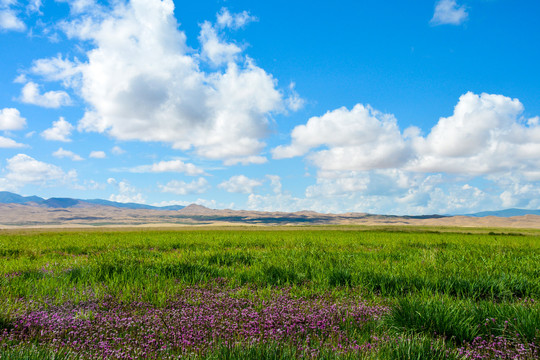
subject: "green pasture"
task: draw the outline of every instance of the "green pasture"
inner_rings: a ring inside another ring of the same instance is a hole
[[[291,229],[281,227],[269,229],[231,229],[137,230],[113,231],[100,230],[42,231],[5,231],[0,234],[0,331],[22,310],[19,299],[26,299],[25,304],[49,302],[82,301],[89,298],[111,295],[127,302],[141,299],[159,306],[188,286],[206,283],[218,278],[226,279],[227,286],[243,288],[238,296],[273,296],[285,287],[298,297],[329,293],[337,300],[353,296],[389,306],[390,313],[361,337],[388,336],[398,339],[393,346],[387,345],[368,358],[395,359],[422,359],[457,358],[452,349],[479,336],[503,336],[514,339],[516,335],[530,343],[540,344],[540,231],[477,229],[400,228],[378,229],[350,227],[311,227]],[[210,358],[295,358],[293,349],[267,347],[250,349],[219,348]],[[46,350],[24,348],[0,351],[0,358],[19,359],[33,357],[25,354],[38,354],[34,358],[77,358],[72,353],[50,355]],[[333,358],[330,353],[321,358]]]

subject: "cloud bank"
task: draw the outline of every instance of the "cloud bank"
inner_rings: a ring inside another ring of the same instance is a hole
[[[78,130],[105,133],[117,139],[164,142],[176,149],[193,151],[197,155],[205,158],[222,160],[230,164],[260,163],[265,160],[259,155],[265,145],[262,139],[268,135],[268,121],[272,113],[284,111],[287,103],[274,78],[243,53],[242,48],[223,39],[222,32],[243,27],[253,19],[248,13],[232,14],[225,10],[218,14],[216,25],[209,22],[202,23],[200,36],[201,50],[198,54],[187,46],[185,34],[177,29],[179,25],[174,16],[174,4],[172,0],[134,0],[127,3],[116,1],[111,9],[92,7],[76,16],[75,20],[64,23],[63,29],[70,38],[86,42],[89,49],[86,53],[87,60],[67,59],[60,56],[36,61],[31,71],[47,80],[60,81],[77,92],[89,106],[78,126]],[[50,106],[67,102],[67,98],[45,101],[44,96],[60,96],[56,93],[40,95],[35,84],[30,82],[25,87],[23,97],[27,102]],[[210,66],[215,70],[201,70]]]

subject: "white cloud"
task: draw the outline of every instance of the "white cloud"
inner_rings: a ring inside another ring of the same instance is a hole
[[[117,181],[113,178],[109,178],[107,181],[108,184],[116,187],[119,193],[115,194],[111,194],[108,200],[112,201],[124,203],[137,203],[144,204],[146,201],[143,195],[135,188],[131,186],[129,182],[125,180]]]
[[[198,194],[206,192],[210,187],[207,180],[201,177],[196,180],[194,180],[189,183],[182,181],[173,180],[169,182],[165,185],[158,185],[162,192],[172,193],[179,195]]]
[[[37,73],[47,74],[47,78],[61,80],[73,87],[88,105],[88,110],[79,124],[79,130],[106,133],[117,139],[165,142],[180,150],[192,150],[198,155],[206,158],[222,160],[247,158],[259,155],[266,144],[260,140],[268,134],[268,117],[274,112],[284,111],[285,102],[274,78],[241,53],[237,53],[234,62],[228,62],[227,66],[214,71],[204,71],[205,57],[187,47],[185,34],[178,30],[178,24],[174,16],[174,4],[172,0],[133,0],[129,3],[117,2],[110,11],[84,13],[77,19],[64,25],[64,29],[71,38],[89,42],[94,47],[86,53],[88,61],[69,64],[60,56],[35,69]],[[230,22],[223,20],[223,24],[233,27],[243,25],[243,15]]]
[[[30,0],[27,6],[27,10],[30,12],[41,14],[42,0]]]
[[[302,99],[295,89],[295,83],[291,82],[289,86],[289,95],[287,99],[286,98],[287,108],[293,111],[297,111],[304,107],[305,101],[306,100]]]
[[[0,136],[0,148],[15,148],[26,147],[26,145],[19,143],[12,139],[2,136]]]
[[[114,146],[111,150],[111,152],[115,155],[121,155],[125,153],[125,149],[124,151],[121,147],[117,146]]]
[[[321,117],[311,117],[306,124],[295,127],[292,132],[292,144],[287,146],[279,146],[273,150],[274,158],[285,158],[303,155],[322,146],[327,148],[310,153],[308,157],[317,167],[328,170],[362,170],[399,167],[405,163],[411,155],[410,149],[399,130],[396,120],[392,115],[383,114],[370,107],[358,104],[350,111],[344,107],[327,113]]]
[[[79,61],[76,58],[73,62],[62,57],[60,53],[55,57],[35,60],[30,70],[34,74],[41,76],[48,81],[62,81],[64,86],[72,86],[76,85],[80,82],[78,65],[80,65]],[[24,75],[20,75],[21,79],[17,78],[15,82],[26,82],[26,77]]]
[[[217,16],[217,25],[221,28],[225,28],[238,29],[243,27],[249,23],[254,21],[258,21],[256,17],[252,16],[246,11],[240,12],[242,13],[231,14],[228,9],[222,8],[220,12]]]
[[[467,18],[468,14],[465,6],[459,6],[455,0],[439,0],[436,4],[434,14],[431,20],[431,24],[436,25],[441,25],[445,24],[458,25],[462,24]]]
[[[59,148],[58,150],[53,153],[53,156],[60,158],[68,158],[74,161],[80,161],[85,160],[80,156],[71,151],[63,149],[64,148]]]
[[[232,193],[252,193],[254,188],[263,185],[262,181],[249,178],[243,175],[237,175],[230,178],[230,179],[219,184],[218,187]]]
[[[74,14],[79,14],[85,11],[94,9],[99,8],[94,0],[56,0],[59,2],[64,2],[68,3],[70,7],[70,11]]]
[[[389,115],[383,115],[370,108],[357,105],[351,112],[343,108],[329,112],[323,116],[310,119],[305,125],[297,126],[293,131],[291,144],[274,149],[273,154],[275,158],[305,155],[318,169],[316,183],[306,188],[305,199],[281,193],[251,196],[248,204],[269,209],[297,209],[301,206],[324,212],[338,212],[348,210],[364,212],[409,214],[450,213],[466,213],[512,206],[527,208],[540,207],[540,157],[540,125],[537,117],[523,118],[524,108],[519,100],[500,95],[484,94],[477,95],[469,92],[461,96],[451,116],[441,118],[424,137],[418,128],[412,127],[401,133],[394,118]]]
[[[499,95],[483,94],[477,95],[470,92],[461,96],[452,116],[441,118],[425,138],[419,136],[412,139],[413,146],[417,155],[415,159],[406,166],[407,169],[419,172],[436,172],[453,173],[465,175],[478,175],[514,171],[525,173],[537,170],[540,166],[538,155],[540,151],[540,126],[532,122],[527,123],[520,117],[524,110],[523,106],[519,100]]]
[[[507,172],[519,172],[534,180],[540,166],[540,126],[534,118],[527,120],[521,117],[524,109],[519,99],[513,99],[500,95],[483,94],[477,95],[470,92],[461,96],[452,116],[440,119],[426,137],[422,136],[419,129],[412,127],[401,133],[394,116],[382,114],[368,106],[356,105],[351,111],[341,108],[327,113],[321,117],[312,117],[306,124],[295,127],[291,135],[291,144],[273,149],[273,158],[286,158],[308,154],[307,158],[322,171],[366,171],[380,169],[400,169],[421,173],[445,173],[471,176]]]
[[[90,159],[91,158],[101,159],[106,158],[106,153],[103,151],[91,151],[89,155]]]
[[[202,24],[199,39],[202,45],[202,56],[208,59],[212,63],[217,66],[235,61],[238,55],[242,52],[241,48],[234,44],[225,42],[220,39],[216,29],[212,25],[210,22],[207,21]]]
[[[253,156],[240,157],[236,158],[231,158],[224,160],[224,165],[230,166],[240,164],[244,165],[255,164],[263,164],[267,162],[268,161],[266,157],[262,156],[257,156],[253,155]]]
[[[23,129],[26,125],[26,119],[21,116],[19,110],[14,108],[5,108],[0,111],[0,130],[4,131],[19,130]]]
[[[54,185],[63,184],[67,182],[73,182],[77,177],[77,173],[73,170],[66,173],[60,168],[54,165],[39,161],[25,154],[17,154],[14,157],[7,159],[6,174],[4,178],[0,180],[0,184],[7,188],[16,189],[20,188],[27,184]]]
[[[62,117],[60,117],[58,121],[53,122],[52,127],[43,131],[40,135],[47,140],[57,141],[70,142],[69,136],[70,136],[73,129],[73,126]]]
[[[191,163],[186,163],[180,160],[172,160],[168,161],[163,161],[149,165],[143,165],[139,166],[129,169],[130,172],[139,173],[152,173],[175,172],[184,173],[190,176],[202,175],[205,174],[204,170]]]
[[[270,180],[271,184],[272,191],[276,194],[278,194],[282,192],[282,185],[280,176],[276,175],[266,175],[266,177]]]
[[[71,100],[68,94],[64,91],[50,91],[40,94],[39,86],[33,82],[28,82],[22,89],[21,97],[21,101],[25,103],[36,105],[48,108],[58,108],[62,106],[69,105],[71,104]]]
[[[18,18],[16,12],[11,9],[0,9],[0,30],[15,31],[22,31],[26,30],[26,25],[22,20]]]

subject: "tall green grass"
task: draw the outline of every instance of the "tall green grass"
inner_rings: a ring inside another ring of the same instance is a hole
[[[210,283],[213,279],[224,278],[229,286],[244,287],[246,298],[255,291],[272,297],[284,287],[297,296],[331,293],[338,298],[361,298],[390,305],[391,310],[386,318],[361,336],[367,339],[373,334],[390,334],[403,340],[382,348],[373,358],[390,359],[436,359],[455,356],[450,350],[464,341],[470,342],[477,336],[501,336],[513,339],[517,336],[530,342],[540,342],[540,232],[530,232],[526,235],[497,233],[417,231],[406,228],[402,231],[357,231],[353,228],[328,230],[324,229],[288,230],[280,228],[275,231],[237,230],[141,231],[111,232],[95,231],[0,233],[0,331],[12,325],[12,319],[19,310],[20,299],[33,300],[37,305],[45,302],[76,302],[106,295],[113,295],[126,302],[140,300],[159,305],[180,293],[189,285]],[[212,354],[215,358],[239,359],[244,358],[279,359],[298,357],[294,350],[271,346],[254,348],[223,348]],[[0,358],[19,359],[16,350],[10,353],[3,349]],[[45,359],[46,350],[20,350],[32,351]],[[325,358],[334,358],[328,353]]]

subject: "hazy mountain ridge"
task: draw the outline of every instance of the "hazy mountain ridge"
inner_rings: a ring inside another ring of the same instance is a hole
[[[379,220],[384,219],[390,222],[398,222],[402,220],[443,219],[441,218],[462,217],[478,218],[493,217],[506,218],[531,215],[540,216],[540,210],[514,209],[509,209],[494,211],[486,211],[462,215],[420,215],[414,216],[406,215],[402,216],[361,213],[326,214],[305,210],[294,212],[278,212],[220,209],[211,209],[200,205],[194,204],[187,206],[176,205],[160,207],[136,203],[123,203],[100,199],[51,198],[45,199],[38,196],[25,196],[5,191],[0,191],[0,204],[12,204],[53,209],[98,209],[102,211],[106,208],[133,210],[147,210],[163,212],[165,217],[191,218],[197,221],[220,221],[270,223],[285,223],[289,222],[298,223],[308,222],[313,223],[325,223],[338,221],[349,221],[353,219],[364,219]],[[166,214],[167,210],[171,212]]]
[[[123,203],[100,199],[86,199],[64,198],[54,198],[45,199],[38,196],[23,196],[13,193],[5,191],[0,191],[0,203],[5,204],[18,204],[40,206],[45,206],[51,208],[63,208],[86,207],[91,207],[96,205],[103,206],[107,206],[119,208],[134,209],[163,210],[179,210],[184,208],[184,206],[178,205],[160,207],[135,203]]]

